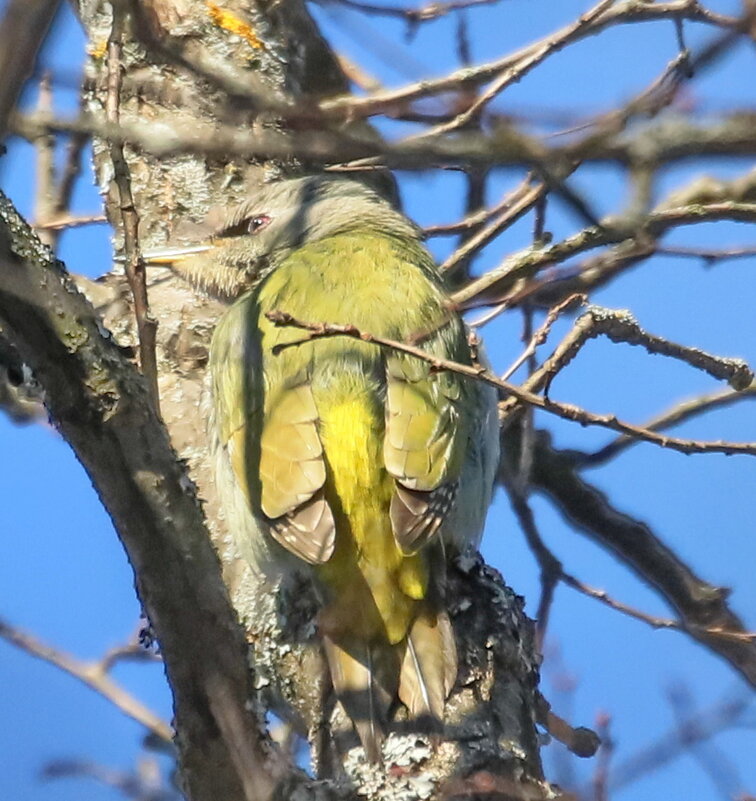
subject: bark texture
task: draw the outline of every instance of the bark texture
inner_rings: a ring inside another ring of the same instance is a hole
[[[34,370],[52,419],[89,474],[118,531],[135,573],[137,590],[158,636],[173,697],[178,750],[184,789],[193,801],[212,801],[218,797],[248,801],[269,797],[278,778],[285,775],[257,726],[258,718],[249,707],[252,679],[245,667],[245,647],[218,570],[218,560],[208,542],[197,500],[147,396],[145,383],[113,340],[107,337],[91,308],[65,272],[0,193],[0,335],[12,341],[19,357]]]
[[[161,412],[175,450],[197,486],[225,582],[252,649],[255,687],[269,706],[311,740],[318,775],[337,782],[278,786],[280,797],[338,797],[355,793],[372,798],[410,799],[454,797],[544,798],[552,793],[542,778],[535,724],[538,669],[531,628],[522,611],[522,603],[477,556],[463,557],[451,572],[450,610],[460,648],[460,677],[448,707],[449,729],[440,745],[408,727],[390,737],[392,770],[362,762],[353,749],[354,739],[327,699],[327,678],[313,627],[314,607],[307,587],[272,588],[256,582],[235,550],[216,497],[205,437],[204,378],[210,336],[223,307],[200,297],[165,270],[157,270],[149,275],[151,312],[158,322],[157,340]],[[231,122],[245,129],[283,128],[269,108],[344,93],[348,88],[334,58],[300,0],[288,0],[268,5],[236,0],[221,5],[190,0],[137,0],[113,5],[123,15],[121,121],[165,125],[165,137],[197,123]],[[158,159],[127,146],[125,150],[138,217],[141,248],[196,240],[211,209],[239,201],[255,183],[307,166],[293,163],[251,163],[187,155]],[[86,109],[95,118],[105,120],[108,84],[106,45],[111,34],[112,7],[97,0],[79,0],[79,13],[89,37],[91,55],[87,68]],[[126,278],[116,270],[99,281],[80,284],[120,346],[134,348],[136,335]],[[120,248],[120,215],[107,142],[95,142],[95,169]],[[257,763],[274,780],[263,790],[251,790],[242,772],[225,792],[218,784],[215,799],[268,797],[281,773]],[[182,770],[198,784],[187,786],[191,799],[210,798],[216,777],[184,759]],[[166,649],[166,667],[176,698],[180,741],[184,736],[179,704],[185,678]],[[147,611],[152,618],[156,611],[139,576],[146,562],[130,553]],[[153,621],[162,643],[172,621]],[[33,342],[22,357],[35,367]],[[163,592],[172,593],[174,577],[168,574]],[[171,560],[170,554],[150,554],[143,558]],[[106,465],[91,465],[95,481]],[[211,619],[198,618],[198,626],[214,626]],[[1,332],[14,342],[14,331]]]

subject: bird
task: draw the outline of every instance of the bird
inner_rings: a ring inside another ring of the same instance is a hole
[[[227,304],[212,337],[209,356],[210,438],[220,499],[240,552],[255,574],[274,581],[299,573],[311,579],[318,596],[317,627],[333,689],[370,761],[377,763],[396,708],[404,704],[409,717],[436,729],[443,726],[444,707],[458,674],[457,650],[447,608],[446,579],[448,560],[478,545],[492,493],[499,452],[496,391],[487,384],[433,365],[433,357],[469,365],[477,363],[464,322],[449,300],[447,286],[416,225],[375,190],[357,179],[311,174],[265,185],[225,212],[213,238],[195,245],[145,254],[146,263],[167,265],[196,289]],[[301,326],[349,326],[363,336],[311,336]],[[370,340],[372,335],[421,349],[429,360]]]

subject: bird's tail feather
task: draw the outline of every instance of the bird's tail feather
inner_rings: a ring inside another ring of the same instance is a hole
[[[378,763],[381,758],[381,746],[386,734],[389,710],[397,691],[397,680],[399,669],[398,657],[394,648],[387,645],[383,647],[347,638],[338,642],[326,635],[323,641],[335,694],[353,724],[369,760]]]
[[[367,643],[351,636],[335,637],[324,636],[323,641],[335,694],[353,725],[370,761],[379,762],[381,758],[381,747],[387,733],[390,710],[396,697],[407,707],[411,719],[420,721],[437,731],[443,723],[445,701],[451,691],[457,675],[457,655],[451,623],[445,611],[431,611],[426,605],[414,619],[404,641],[392,646],[388,641]]]
[[[398,696],[409,712],[410,717],[416,719],[429,719],[438,725],[442,724],[445,702],[457,677],[457,655],[451,623],[445,611],[433,613],[425,611],[415,618],[407,636],[399,677]]]

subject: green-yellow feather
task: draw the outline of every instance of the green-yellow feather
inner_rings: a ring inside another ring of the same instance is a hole
[[[472,358],[460,317],[447,307],[444,283],[411,222],[365,184],[335,176],[308,176],[266,185],[226,212],[215,239],[201,246],[147,254],[149,262],[168,263],[191,284],[230,305],[217,327],[210,349],[212,396],[211,432],[218,488],[230,530],[253,572],[274,578],[291,571],[303,572],[316,582],[321,602],[317,623],[336,696],[355,727],[369,759],[378,760],[392,704],[400,699],[412,719],[443,720],[445,701],[457,676],[456,646],[443,595],[447,554],[478,543],[498,461],[495,391],[391,348],[338,335],[308,341],[306,331],[274,325],[265,315],[277,310],[309,323],[351,324],[367,332],[422,347],[428,353],[469,364]]]
[[[214,341],[241,342],[247,355],[256,355],[260,365],[214,351],[215,396],[222,403],[222,441],[242,432],[247,449],[235,448],[235,471],[254,508],[265,507],[271,517],[293,508],[296,484],[313,489],[290,464],[301,463],[307,451],[319,455],[311,440],[315,425],[297,435],[291,420],[305,401],[297,397],[303,383],[310,387],[318,417],[317,428],[326,467],[324,489],[336,522],[336,548],[333,558],[318,568],[321,580],[333,595],[345,600],[360,593],[363,580],[372,595],[377,615],[366,613],[359,623],[351,621],[362,604],[338,604],[349,619],[333,625],[358,626],[367,638],[381,635],[381,626],[390,642],[398,642],[406,635],[415,601],[426,596],[428,580],[424,554],[405,556],[395,542],[387,510],[396,482],[385,466],[384,445],[393,464],[399,462],[394,452],[402,448],[404,472],[422,489],[432,489],[459,472],[464,445],[464,432],[451,426],[452,402],[464,389],[463,380],[432,373],[425,362],[339,336],[293,345],[273,354],[273,347],[301,340],[307,335],[297,328],[276,326],[264,314],[278,309],[308,322],[350,323],[366,331],[404,341],[416,341],[448,358],[467,360],[464,331],[456,318],[450,316],[428,255],[421,246],[360,229],[307,244],[281,262],[257,290],[238,301],[219,326]],[[249,451],[260,438],[280,445],[259,455],[259,483]],[[386,395],[396,418],[386,444]],[[259,365],[265,377],[264,389],[259,384]],[[403,379],[387,383],[386,373]]]
[[[282,310],[303,321],[356,325],[360,330],[415,344],[444,357],[469,363],[470,356],[462,323],[445,306],[445,294],[429,255],[419,242],[382,234],[374,229],[357,228],[306,244],[283,258],[257,288],[237,301],[218,326],[210,353],[220,444],[227,447],[236,477],[254,513],[284,519],[306,501],[322,493],[334,518],[336,543],[331,557],[313,567],[326,599],[319,621],[320,630],[343,651],[341,689],[359,688],[364,679],[348,675],[374,645],[400,648],[375,679],[389,700],[398,691],[416,698],[415,706],[439,716],[456,668],[450,631],[442,631],[428,597],[432,594],[431,561],[441,545],[436,541],[412,554],[399,548],[388,511],[398,482],[412,490],[429,491],[458,479],[468,441],[467,416],[459,413],[473,402],[471,385],[458,375],[433,371],[427,362],[341,335],[309,341],[301,329],[274,325],[265,313]],[[399,678],[399,663],[412,661],[407,640],[413,627],[422,658],[431,690],[431,708],[420,698],[419,681]]]

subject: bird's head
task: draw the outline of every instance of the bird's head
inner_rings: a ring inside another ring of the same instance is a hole
[[[286,180],[263,187],[241,203],[224,211],[220,225],[211,240],[191,246],[144,253],[146,265],[167,265],[201,291],[224,301],[232,301],[253,287],[288,254],[306,244],[355,229],[376,229],[386,234],[417,239],[418,232],[414,225],[377,193],[358,181],[330,176],[311,176]]]

